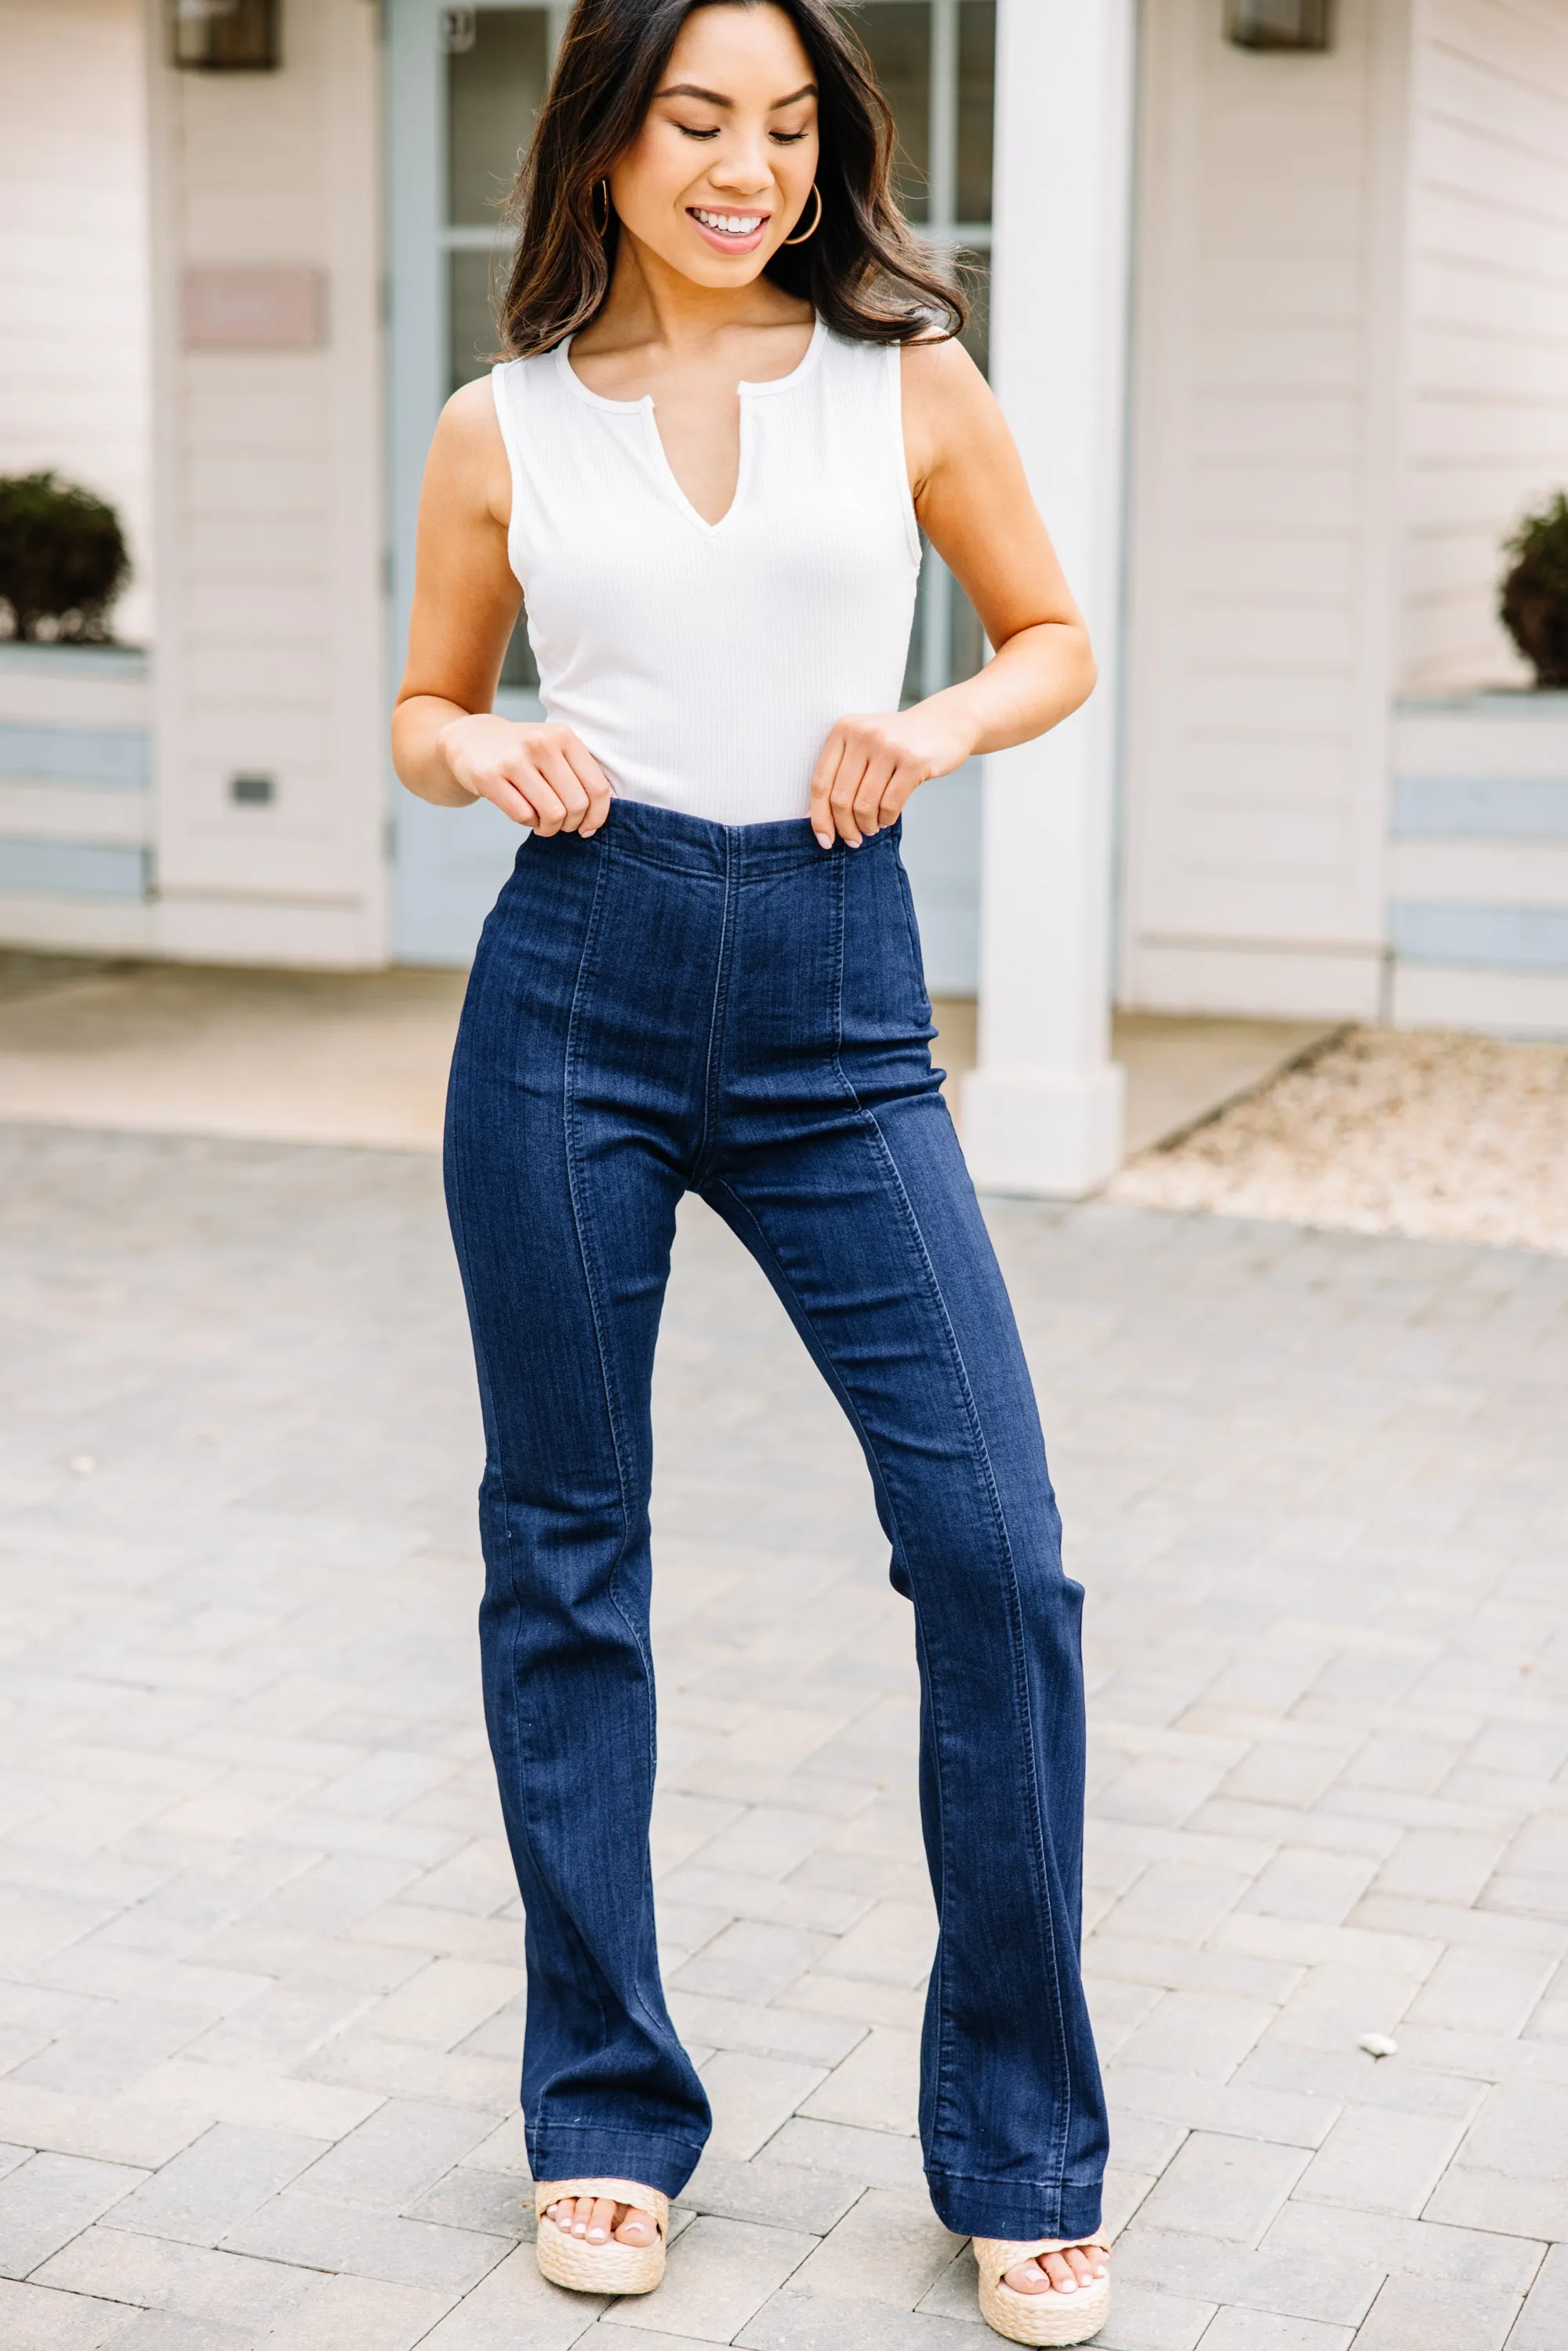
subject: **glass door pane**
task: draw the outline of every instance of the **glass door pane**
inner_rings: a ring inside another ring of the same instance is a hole
[[[995,97],[996,0],[961,0],[958,26],[958,72],[956,141],[957,174],[956,215],[963,224],[990,224],[992,217]]]
[[[907,214],[936,257],[956,267],[971,300],[971,319],[963,340],[982,371],[988,367],[989,252],[991,243],[996,0],[861,0],[843,14],[867,47],[894,111],[899,133],[895,183]],[[916,899],[929,978],[936,992],[972,992],[977,959],[978,859],[978,765],[924,788],[906,813],[904,852]],[[926,548],[904,697],[914,702],[977,671],[986,657],[983,632],[973,608],[935,551]]]
[[[511,237],[499,220],[547,87],[551,52],[551,22],[548,7],[481,6],[450,13],[457,28],[447,37],[445,57],[445,199],[444,225],[449,389],[455,390],[488,371],[497,347],[497,311],[512,252]],[[538,676],[521,613],[502,668],[502,690],[537,694]]]
[[[511,188],[546,88],[549,62],[549,13],[545,7],[486,7],[475,9],[471,40],[447,54],[447,221],[450,225],[494,227],[500,206]]]
[[[870,54],[881,88],[894,110],[898,133],[894,173],[898,200],[912,222],[924,223],[927,216],[929,189],[932,19],[931,0],[876,0],[876,5],[854,7],[848,12],[848,21]]]

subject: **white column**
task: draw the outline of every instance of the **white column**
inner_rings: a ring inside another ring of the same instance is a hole
[[[966,1151],[979,1187],[1040,1196],[1082,1196],[1106,1180],[1122,1159],[1124,1079],[1110,1057],[1112,841],[1118,711],[1127,313],[1130,257],[1135,0],[999,0],[992,377],[1020,447],[1034,491],[1093,634],[1101,682],[1088,707],[1042,740],[988,758],[985,778],[978,1064],[962,1094]]]

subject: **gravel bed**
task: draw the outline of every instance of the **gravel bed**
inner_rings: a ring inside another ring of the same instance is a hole
[[[1266,1218],[1364,1232],[1497,1244],[1568,1255],[1568,1043],[1508,1041],[1466,1035],[1355,1028],[1185,1136],[1135,1157],[1108,1188],[1113,1198],[1145,1206]]]

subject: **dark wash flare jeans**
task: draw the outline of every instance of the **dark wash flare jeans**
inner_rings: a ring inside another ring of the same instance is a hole
[[[923,2032],[920,2125],[929,2187],[940,2220],[960,2234],[1076,2237],[1099,2224],[1107,2124],[1079,1969],[1083,1734],[1079,1586],[1066,1578],[1034,1397],[1007,1295],[929,1057],[930,1013],[896,826],[855,851],[821,849],[805,821],[733,827],[620,800],[598,837],[528,838],[483,935],[462,1019],[449,1095],[447,1199],[474,1332],[488,1451],[480,1501],[486,1581],[480,1627],[486,1719],[526,1917],[529,1993],[521,2093],[535,2179],[607,2175],[680,2191],[710,2131],[707,2099],[668,2017],[657,1961],[648,1840],[656,1754],[650,1635],[651,1373],[679,1197],[697,1191],[756,1257],[853,1426],[867,1457],[897,1590],[913,1602],[922,1693],[920,1799],[941,1933]]]

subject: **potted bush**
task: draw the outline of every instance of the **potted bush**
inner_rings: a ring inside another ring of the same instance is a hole
[[[114,509],[91,493],[48,472],[0,478],[0,601],[8,611],[12,636],[24,643],[106,643],[111,642],[110,609],[129,577],[130,565],[122,530]]]
[[[1534,670],[1540,688],[1568,688],[1568,497],[1560,492],[1543,509],[1526,517],[1504,548],[1514,560],[1502,583],[1500,611],[1502,622]]]

